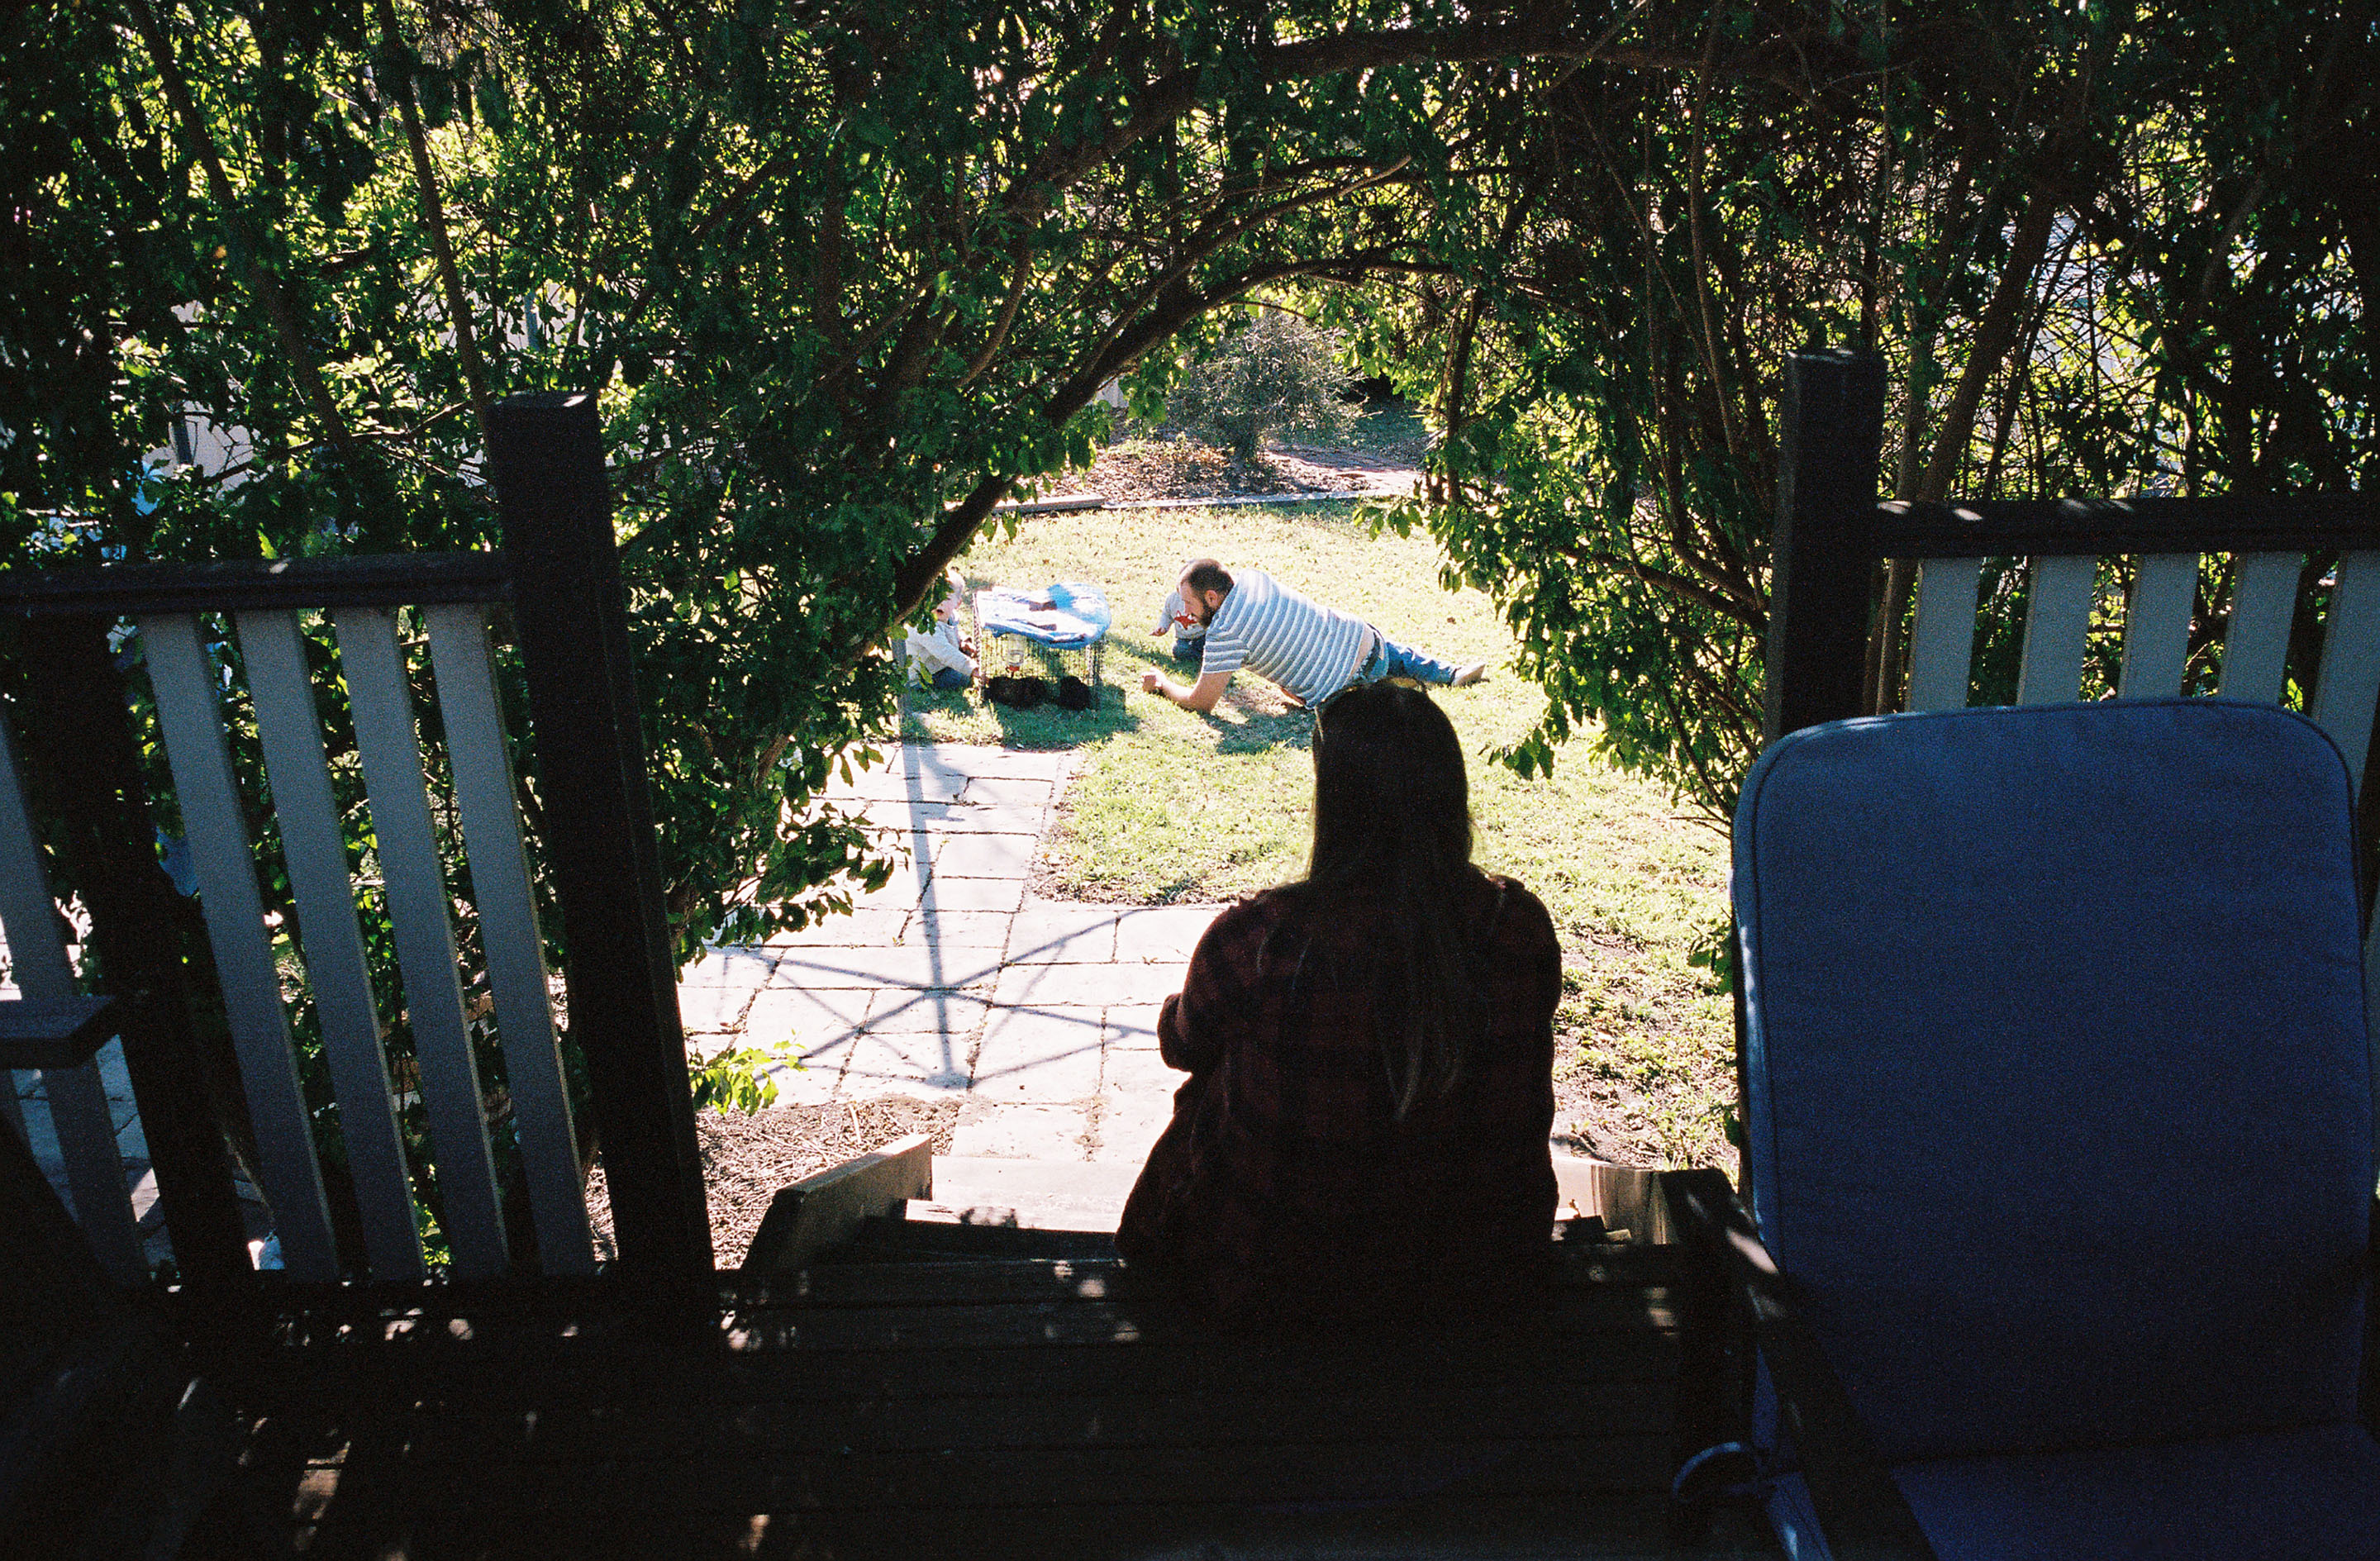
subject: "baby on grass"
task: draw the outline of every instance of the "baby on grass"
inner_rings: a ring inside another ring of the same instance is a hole
[[[1202,660],[1207,626],[1192,615],[1177,585],[1165,599],[1159,621],[1149,632],[1154,635],[1162,635],[1170,630],[1174,637],[1171,654],[1177,660],[1196,667]]]

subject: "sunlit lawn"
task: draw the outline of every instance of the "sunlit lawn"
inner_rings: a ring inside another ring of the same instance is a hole
[[[1066,816],[1051,842],[1055,893],[1137,904],[1226,899],[1295,877],[1303,867],[1310,809],[1309,719],[1259,680],[1242,674],[1211,717],[1194,716],[1138,689],[1145,667],[1181,672],[1149,627],[1183,561],[1202,553],[1266,569],[1309,595],[1367,619],[1387,634],[1459,661],[1488,659],[1488,684],[1439,696],[1469,750],[1479,863],[1524,881],[1547,902],[1563,938],[1570,990],[1560,1016],[1565,1096],[1599,1150],[1642,1159],[1713,1162],[1730,1155],[1719,1135],[1722,1104],[1732,1097],[1729,1009],[1686,956],[1723,913],[1724,841],[1684,815],[1660,786],[1613,771],[1577,742],[1560,755],[1552,777],[1523,780],[1484,756],[1530,729],[1542,696],[1501,669],[1512,642],[1487,597],[1441,587],[1438,548],[1427,537],[1374,536],[1349,505],[1107,511],[1026,519],[1013,539],[984,539],[961,563],[970,583],[1037,587],[1062,580],[1094,580],[1106,589],[1117,619],[1105,653],[1105,698],[1097,713],[1006,710],[957,693],[914,696],[910,738],[1075,750]]]

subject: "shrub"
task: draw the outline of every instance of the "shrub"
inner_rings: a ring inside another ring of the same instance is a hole
[[[1359,408],[1345,397],[1351,379],[1337,364],[1338,336],[1292,314],[1269,309],[1249,325],[1226,337],[1208,353],[1186,365],[1168,401],[1168,417],[1179,425],[1210,434],[1242,461],[1252,459],[1263,439],[1277,431],[1295,427],[1332,439],[1352,433]]]

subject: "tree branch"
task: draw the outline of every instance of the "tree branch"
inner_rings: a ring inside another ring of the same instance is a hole
[[[188,153],[203,167],[213,200],[233,230],[250,290],[267,314],[302,395],[341,454],[353,455],[357,449],[347,422],[330,395],[304,343],[294,309],[264,262],[260,236],[241,207],[155,13],[147,0],[128,0],[128,8],[156,67]]]
[[[2046,258],[2058,204],[2047,190],[2035,190],[2019,222],[2005,265],[1972,341],[1968,361],[1945,412],[1924,479],[1914,498],[1934,502],[1945,497],[1965,454],[1983,395],[2014,343],[2022,304],[2030,297],[2033,279]]]
[[[398,103],[424,218],[455,340],[458,362],[484,450],[487,442],[489,395],[468,300],[461,283],[437,181],[417,103],[411,62],[400,31],[393,0],[376,0],[385,58],[395,66],[398,75]]]

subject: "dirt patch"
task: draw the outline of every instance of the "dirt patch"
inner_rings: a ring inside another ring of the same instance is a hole
[[[707,1192],[715,1262],[723,1270],[740,1265],[771,1200],[784,1186],[913,1133],[931,1134],[933,1153],[948,1155],[960,1101],[884,1098],[769,1109],[749,1115],[710,1109],[697,1113],[696,1127]],[[617,1256],[604,1170],[599,1159],[586,1187],[598,1258]]]
[[[1415,466],[1393,454],[1281,445],[1259,453],[1251,462],[1237,462],[1227,450],[1186,437],[1125,441],[1099,451],[1091,470],[1068,484],[1100,495],[1111,502],[1352,491],[1383,495],[1412,494],[1420,476]]]

